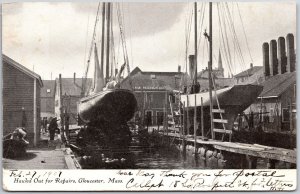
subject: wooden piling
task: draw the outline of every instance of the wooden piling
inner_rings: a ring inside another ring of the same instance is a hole
[[[186,112],[185,103],[184,101],[183,108],[183,125],[182,136],[183,134],[182,142],[182,146],[183,156],[185,160],[186,158],[186,144],[185,140],[186,142],[185,138],[186,139],[185,135],[186,125],[186,115],[185,110]]]
[[[64,115],[63,102],[62,87],[62,77],[60,73],[59,75],[59,84],[60,90],[59,90],[60,106],[60,113],[61,121],[60,119],[61,125],[61,138],[62,142],[65,142],[64,129]]]
[[[186,113],[187,119],[186,125],[187,129],[187,135],[191,134],[189,132],[189,95],[187,95],[187,105],[186,109],[187,115]]]
[[[204,118],[203,111],[204,113],[203,108],[203,99],[201,96],[201,129],[202,137],[205,138],[204,129]]]
[[[194,109],[194,148],[195,158],[197,154],[197,144],[196,139],[197,141],[197,135],[196,137],[197,133],[197,116],[196,101],[196,95],[193,96],[195,97],[194,100],[195,104]]]

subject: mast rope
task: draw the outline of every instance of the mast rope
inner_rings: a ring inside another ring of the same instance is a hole
[[[91,46],[89,50],[87,65],[86,70],[84,76],[84,85],[83,83],[84,88],[86,87],[87,77],[88,72],[90,63],[90,60],[92,52],[94,45],[96,34],[96,29],[98,21],[99,15],[100,6],[100,2],[99,1],[98,5],[96,17],[94,27],[93,33],[92,37]]]
[[[253,60],[249,47],[248,39],[247,38],[244,25],[241,15],[238,3],[236,3],[239,15],[242,25],[243,32],[245,37],[246,43],[250,58],[251,58],[251,62],[253,62]]]

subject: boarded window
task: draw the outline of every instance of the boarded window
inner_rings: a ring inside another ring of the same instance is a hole
[[[282,111],[282,122],[289,122],[290,118],[290,116],[289,109],[287,108],[283,108]]]

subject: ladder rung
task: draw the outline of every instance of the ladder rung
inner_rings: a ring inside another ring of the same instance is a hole
[[[222,123],[227,124],[228,122],[228,120],[220,119],[213,119],[213,122],[220,123]]]
[[[214,132],[223,133],[225,133],[232,134],[232,130],[216,129],[213,129]]]
[[[223,109],[212,109],[212,112],[215,113],[225,113],[225,110]]]

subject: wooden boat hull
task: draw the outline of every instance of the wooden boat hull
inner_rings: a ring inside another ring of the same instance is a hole
[[[221,107],[226,113],[222,114],[224,120],[228,120],[225,124],[226,129],[230,130],[233,128],[233,124],[236,117],[252,104],[257,98],[262,91],[264,87],[256,85],[247,85],[236,85],[229,87],[223,88],[212,92],[213,102],[213,108],[218,110],[217,98]],[[195,104],[197,108],[197,121],[200,122],[201,106],[201,97],[203,101],[203,106],[204,114],[203,112],[204,120],[204,127],[209,130],[210,126],[210,117],[209,108],[210,104],[209,97],[209,92],[205,92],[201,93],[181,95],[181,101],[185,106],[185,107],[190,113],[191,118],[193,115]],[[220,119],[220,114],[214,112],[214,118]],[[196,104],[195,101],[195,96],[196,98]]]
[[[110,89],[112,90],[107,90],[99,92],[95,94],[82,99],[78,105],[78,109],[79,117],[86,123],[91,125],[96,124],[100,122],[117,123],[123,123],[129,121],[133,117],[135,112],[137,108],[137,103],[136,99],[134,95],[130,90],[120,89]]]

